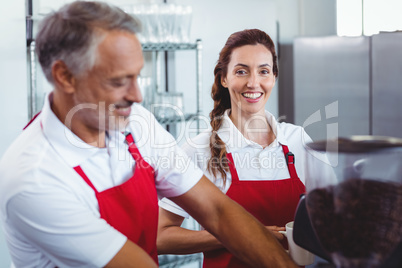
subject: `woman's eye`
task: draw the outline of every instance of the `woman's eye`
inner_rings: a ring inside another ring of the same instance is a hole
[[[262,70],[261,73],[264,74],[268,74],[271,72],[268,70]]]
[[[243,75],[247,73],[243,70],[238,70],[237,69],[236,74],[241,75]]]

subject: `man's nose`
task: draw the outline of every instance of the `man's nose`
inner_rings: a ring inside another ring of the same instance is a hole
[[[141,103],[143,99],[139,85],[137,79],[133,79],[128,89],[126,97],[127,100],[132,102]]]

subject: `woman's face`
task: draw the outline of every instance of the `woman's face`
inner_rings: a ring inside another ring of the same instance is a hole
[[[255,45],[247,45],[234,49],[231,55],[231,59],[228,65],[228,69],[227,76],[223,78],[221,82],[224,87],[228,88],[231,99],[232,115],[240,115],[243,117],[248,117],[257,114],[265,115],[265,105],[270,95],[275,84],[275,77],[273,73],[273,60],[272,53],[264,46],[260,44]]]

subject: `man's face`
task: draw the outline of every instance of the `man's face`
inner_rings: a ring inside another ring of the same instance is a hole
[[[126,120],[130,114],[132,102],[141,102],[142,98],[138,84],[137,79],[144,64],[144,60],[140,43],[135,35],[127,32],[114,30],[116,31],[106,32],[104,37],[98,47],[94,67],[81,77],[76,78],[74,101],[76,112],[73,120],[80,120],[79,125],[84,128],[93,133],[102,131],[115,129],[122,130],[125,128]]]

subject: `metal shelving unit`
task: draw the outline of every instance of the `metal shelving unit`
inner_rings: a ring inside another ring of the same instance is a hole
[[[155,97],[158,91],[157,88],[158,76],[157,63],[158,53],[165,52],[179,51],[186,50],[195,50],[196,54],[196,113],[184,114],[184,116],[180,116],[178,115],[170,117],[162,117],[155,116],[159,123],[164,124],[173,124],[185,121],[193,120],[197,120],[197,128],[199,131],[200,127],[198,117],[201,116],[202,110],[202,100],[201,96],[202,86],[202,41],[198,38],[195,43],[147,43],[142,44],[142,48],[144,52],[151,52],[152,68],[152,73],[151,86],[152,92],[150,102],[153,103],[155,102]]]
[[[159,258],[159,267],[162,268],[178,268],[182,266],[183,265],[185,265],[198,262],[199,263],[199,267],[201,267],[201,265],[203,257],[202,253],[196,253],[198,254],[182,255],[160,255]]]
[[[198,133],[200,129],[200,122],[199,118],[202,112],[202,100],[201,96],[202,88],[202,42],[199,38],[195,43],[181,43],[177,44],[163,43],[156,44],[152,43],[146,43],[141,45],[144,52],[151,53],[152,68],[151,87],[152,95],[149,97],[154,98],[158,92],[158,80],[159,76],[157,66],[158,53],[172,52],[173,51],[194,50],[196,55],[196,111],[197,112],[166,117],[159,117],[155,115],[159,123],[165,125],[173,125],[185,121],[196,121]],[[165,268],[172,268],[179,267],[193,263],[199,267],[202,267],[203,253],[196,253],[198,254],[180,255],[159,255],[159,266]],[[183,227],[194,230],[200,230],[200,226],[193,218],[185,220]],[[153,104],[154,99],[150,100]]]
[[[196,114],[185,114],[182,116],[178,116],[164,117],[160,117],[156,116],[157,121],[161,124],[172,124],[185,121],[198,120],[198,115]]]
[[[198,39],[196,43],[146,43],[142,44],[142,47],[143,51],[168,51],[187,50],[193,50],[197,49],[198,41],[201,41],[199,40]]]

